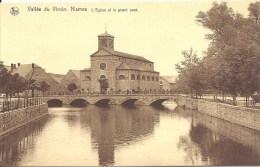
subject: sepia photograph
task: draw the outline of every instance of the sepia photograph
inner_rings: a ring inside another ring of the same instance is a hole
[[[87,0],[76,1],[70,0],[53,1],[47,0],[4,0],[0,4],[0,167],[11,166],[260,166],[260,0],[166,0],[162,1],[140,0],[103,1]]]

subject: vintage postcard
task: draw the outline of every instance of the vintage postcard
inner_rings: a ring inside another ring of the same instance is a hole
[[[247,0],[213,1],[209,0],[171,1],[77,1],[47,1],[10,1],[0,2],[0,154],[0,166],[155,166],[224,166],[228,165],[237,166],[245,165],[256,166],[260,165],[260,81],[259,69],[260,55],[260,0]]]

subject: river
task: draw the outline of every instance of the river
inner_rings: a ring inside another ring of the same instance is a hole
[[[260,132],[256,131],[205,115],[200,114],[199,112],[180,108],[173,104],[166,104],[160,107],[140,106],[125,107],[117,105],[102,107],[93,105],[89,105],[83,108],[64,107],[58,108],[49,108],[49,114],[36,121],[28,124],[5,135],[0,138],[0,166],[78,166],[115,165],[125,166],[130,165],[138,166],[143,165],[147,166],[174,165],[180,166],[185,165],[260,165]]]

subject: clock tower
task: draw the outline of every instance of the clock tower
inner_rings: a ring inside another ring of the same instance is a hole
[[[98,50],[102,49],[103,48],[109,48],[114,50],[114,36],[107,33],[107,30],[106,32],[100,35],[98,35]]]

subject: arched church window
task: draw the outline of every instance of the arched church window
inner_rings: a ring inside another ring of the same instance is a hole
[[[91,77],[90,76],[86,76],[85,79],[85,80],[90,81],[91,79]]]
[[[152,76],[152,81],[154,81],[154,76]]]
[[[140,75],[137,75],[137,80],[140,80]]]
[[[145,80],[145,76],[143,74],[142,79],[143,80]]]
[[[106,76],[105,75],[101,75],[100,78],[101,80],[105,80],[106,78]]]
[[[150,76],[147,76],[147,81],[150,81]]]
[[[135,80],[135,75],[133,73],[131,76],[131,80]]]
[[[124,75],[120,75],[119,78],[119,80],[125,80],[125,76]]]

